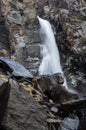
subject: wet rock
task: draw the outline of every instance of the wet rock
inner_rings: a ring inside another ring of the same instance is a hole
[[[75,115],[70,115],[68,118],[64,118],[61,123],[59,128],[57,129],[60,130],[77,130],[79,125],[79,118]]]
[[[11,129],[9,130],[48,130],[47,125],[46,113],[43,109],[38,103],[33,100],[33,98],[28,95],[28,91],[27,93],[23,88],[20,88],[16,87],[18,88],[11,87],[9,99],[7,111],[6,117],[4,121],[2,122],[2,126],[4,126],[7,130]]]
[[[62,85],[64,82],[64,80],[61,74],[59,73],[55,73],[57,74],[49,75],[44,75],[36,77],[33,79],[35,83],[36,81],[38,85],[39,83],[39,86],[43,89],[41,90],[45,91],[50,87],[51,88],[58,85]]]
[[[73,86],[72,87],[76,86],[77,82],[78,82],[78,78],[81,78],[82,81],[81,82],[83,82],[82,76],[78,74],[77,73],[77,72],[86,73],[86,59],[85,61],[86,53],[86,48],[85,46],[86,40],[85,36],[86,32],[86,27],[85,16],[83,19],[80,15],[80,11],[81,9],[83,13],[85,10],[85,8],[83,6],[81,1],[75,1],[77,0],[71,1],[72,0],[68,1],[67,2],[69,6],[67,7],[71,9],[69,10],[67,9],[63,10],[65,9],[60,8],[59,11],[59,25],[57,29],[58,34],[57,36],[58,46],[60,49],[63,63],[62,61],[62,63],[66,71],[67,77],[67,78],[69,81],[69,86]],[[74,5],[74,10],[71,10],[72,9],[73,5]],[[79,84],[78,84],[80,88],[81,88]],[[67,52],[66,50],[67,48]],[[82,84],[84,83],[80,83]],[[82,90],[84,90],[83,88]],[[73,81],[75,82],[72,82]]]
[[[80,99],[76,99],[69,101],[63,102],[60,107],[64,109],[64,111],[70,111],[70,112],[74,110],[78,110],[77,111],[80,109],[86,108],[86,98],[78,98]],[[84,113],[83,111],[82,113]]]
[[[2,66],[2,67],[4,71],[4,72],[8,72],[12,74],[10,75],[17,77],[21,77],[32,78],[33,77],[28,70],[24,68],[24,66],[17,62],[5,57],[0,57],[0,66]]]
[[[61,103],[62,102],[73,99],[77,99],[78,97],[79,96],[75,93],[71,92],[63,86],[64,81],[62,75],[58,73],[57,74],[49,75],[44,75],[39,77],[35,77],[33,80],[34,84],[40,86],[40,87],[44,93],[48,96],[48,98],[53,100],[55,102]]]
[[[63,86],[58,85],[58,86],[50,88],[48,90],[47,89],[45,93],[47,94],[49,98],[53,100],[55,102],[60,103],[74,99],[78,99],[79,98],[77,94],[73,92],[70,91]]]

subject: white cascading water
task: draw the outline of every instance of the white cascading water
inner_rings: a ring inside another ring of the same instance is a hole
[[[43,58],[39,68],[39,75],[44,75],[49,74],[51,75],[57,73],[61,73],[63,75],[64,79],[64,85],[67,89],[67,83],[63,73],[62,68],[60,62],[60,57],[58,47],[57,47],[53,31],[51,25],[48,21],[43,19],[38,16],[36,17],[38,18],[40,25],[40,30],[39,34],[40,32],[40,37],[42,42],[41,49],[41,53]]]

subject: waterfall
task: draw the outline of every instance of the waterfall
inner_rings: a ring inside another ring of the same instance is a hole
[[[41,47],[41,52],[43,59],[42,57],[42,61],[39,68],[39,75],[44,75],[49,74],[51,75],[57,73],[61,73],[63,75],[64,81],[64,85],[67,89],[67,84],[66,79],[63,73],[60,61],[60,57],[58,47],[57,47],[54,35],[53,30],[50,23],[46,20],[43,19],[38,16],[37,17],[39,21],[40,27],[39,31],[42,44]]]

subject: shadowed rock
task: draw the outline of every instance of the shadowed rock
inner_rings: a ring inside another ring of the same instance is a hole
[[[62,73],[55,73],[57,74],[49,75],[50,74],[40,76],[34,77],[33,81],[35,84],[35,82],[40,86],[43,91],[47,91],[46,90],[53,87],[57,85],[62,85],[64,82],[64,80],[61,74]]]
[[[40,86],[40,87],[45,94],[48,95],[49,99],[53,99],[52,100],[59,103],[73,99],[77,99],[78,97],[79,96],[75,93],[71,92],[63,86],[64,81],[62,75],[59,73],[55,73],[57,74],[49,75],[45,75],[37,77],[34,78],[34,83],[39,86]]]
[[[9,32],[5,24],[5,21],[3,15],[0,15],[0,55],[2,55],[7,56],[10,52],[10,45],[9,36]],[[5,53],[1,50],[6,50],[6,54],[3,54]]]
[[[8,101],[9,96],[10,86],[7,79],[5,80],[1,79],[1,76],[0,79],[0,127],[3,120],[4,116],[6,112]]]

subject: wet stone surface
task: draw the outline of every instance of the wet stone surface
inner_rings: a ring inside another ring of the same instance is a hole
[[[61,103],[68,100],[77,99],[79,98],[77,94],[78,93],[74,93],[70,91],[63,86],[64,81],[62,75],[58,73],[51,75],[45,75],[36,77],[35,76],[33,80],[34,84],[35,84],[41,88],[44,93],[48,96],[48,98],[53,100],[54,102]]]
[[[0,57],[0,61],[1,61],[0,65],[3,69],[5,72],[5,73],[9,71],[10,75],[14,76],[15,77],[22,77],[22,75],[25,79],[25,77],[28,78],[32,78],[33,77],[31,73],[26,69],[25,69],[23,65],[22,65],[17,62],[5,57]]]

